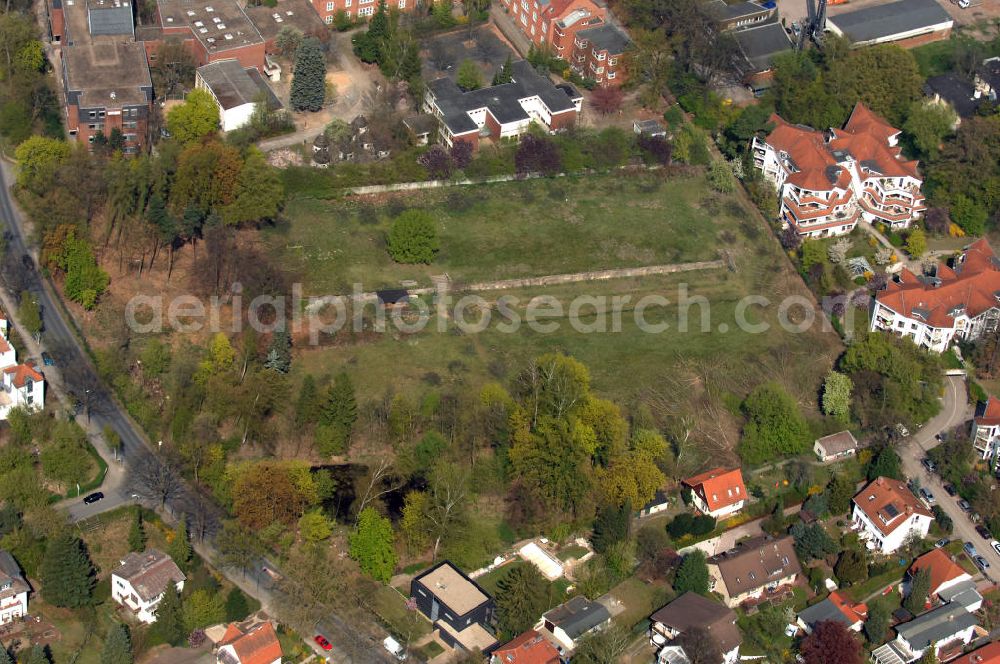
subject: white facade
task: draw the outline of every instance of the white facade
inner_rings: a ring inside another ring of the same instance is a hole
[[[219,648],[216,654],[218,664],[242,664],[242,661],[232,644],[227,644]],[[279,657],[267,663],[270,664],[281,664],[283,658]]]
[[[8,341],[8,321],[0,316],[0,371],[2,371],[2,382],[0,382],[0,420],[7,419],[14,408],[24,408],[30,410],[42,410],[44,406],[44,378],[32,367],[25,364],[18,364],[15,351]]]
[[[128,580],[112,573],[112,599],[118,603],[125,606],[135,613],[137,618],[144,623],[151,624],[156,621],[156,608],[163,597],[163,593],[149,600],[143,599]],[[184,581],[180,581],[175,584],[178,594],[183,590]]]
[[[218,108],[221,128],[223,132],[229,132],[240,128],[249,124],[251,118],[254,110],[255,104],[250,102],[235,106],[233,108],[227,109],[220,103],[215,93],[206,82],[199,72],[196,72],[196,79],[195,84],[197,89],[205,90],[211,95]]]
[[[854,500],[852,516],[852,527],[858,529],[862,539],[866,539],[874,545],[874,550],[884,554],[890,554],[897,550],[912,536],[926,537],[928,533],[930,524],[933,518],[919,513],[908,514],[904,513],[895,518],[906,520],[886,534],[882,529],[889,530],[888,526],[893,524],[886,524],[876,525],[858,505],[857,500],[865,498],[861,497]]]
[[[28,592],[25,590],[12,595],[11,597],[0,599],[0,625],[10,623],[24,616],[28,615]],[[0,594],[4,593],[5,587],[0,584]],[[13,582],[8,582],[7,590],[11,589]]]
[[[996,424],[979,424],[973,419],[971,438],[974,448],[981,459],[990,461],[992,466],[995,463],[998,451],[1000,451],[1000,425]]]
[[[969,340],[979,338],[986,326],[988,320],[995,319],[1000,312],[997,308],[992,308],[972,319],[962,312],[954,317],[954,327],[934,327],[916,317],[909,317],[895,311],[884,304],[876,300],[870,326],[871,331],[886,331],[910,338],[914,344],[933,352],[941,353],[948,349],[953,340]]]
[[[718,519],[726,517],[742,510],[745,504],[745,500],[739,500],[729,505],[722,506],[712,511],[707,504],[696,491],[692,491],[691,496],[692,500],[692,504],[696,509],[705,514]],[[734,489],[739,491],[739,486]]]

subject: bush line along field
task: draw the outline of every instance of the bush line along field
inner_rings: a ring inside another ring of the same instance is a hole
[[[489,380],[504,380],[537,354],[557,350],[577,357],[591,369],[595,389],[609,398],[628,401],[683,375],[700,384],[677,398],[693,401],[702,389],[714,400],[727,393],[742,396],[757,383],[770,377],[783,383],[805,408],[813,408],[815,390],[842,348],[836,334],[817,323],[804,333],[793,334],[777,329],[777,305],[783,296],[810,296],[758,214],[734,196],[714,193],[703,176],[667,178],[655,174],[597,176],[462,187],[388,197],[325,201],[303,197],[292,198],[285,211],[290,223],[269,232],[273,251],[289,269],[304,276],[306,294],[349,293],[353,280],[362,281],[365,289],[396,287],[407,278],[429,286],[431,275],[448,273],[454,283],[714,259],[724,255],[734,268],[481,294],[491,303],[506,294],[521,300],[514,308],[523,318],[527,301],[538,295],[554,296],[567,305],[574,296],[630,296],[619,332],[581,334],[563,316],[556,333],[542,334],[522,325],[516,334],[505,334],[492,327],[478,334],[464,334],[453,326],[441,333],[434,318],[424,331],[411,335],[340,332],[324,347],[299,346],[303,361],[295,365],[315,375],[348,369],[361,399],[382,397],[386,384],[414,395],[432,384],[461,383],[473,389]],[[394,265],[384,247],[391,218],[408,207],[426,209],[437,219],[441,250],[433,265]],[[685,283],[691,297],[704,296],[711,304],[711,331],[701,332],[698,306],[692,306],[690,332],[677,333],[677,288]],[[748,294],[762,294],[774,303],[769,307],[751,310],[749,318],[770,323],[774,332],[753,335],[739,330],[734,313],[738,300]],[[647,334],[637,327],[632,311],[635,301],[648,294],[664,295],[671,304],[647,308],[646,320],[671,324],[660,334]],[[585,308],[581,323],[594,322],[594,308]]]

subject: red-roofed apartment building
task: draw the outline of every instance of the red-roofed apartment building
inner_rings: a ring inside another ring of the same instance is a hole
[[[996,330],[1000,317],[1000,263],[986,239],[981,239],[968,246],[952,265],[938,264],[933,276],[918,276],[905,269],[876,296],[871,325],[871,330],[882,330],[910,338],[917,345],[934,352],[944,352],[954,340],[974,340],[986,333]]]
[[[778,189],[780,196],[780,217],[784,225],[793,227],[800,235],[811,238],[841,235],[852,231],[860,218],[869,222],[883,222],[894,228],[906,228],[926,208],[916,161],[905,161],[898,146],[899,130],[892,127],[862,104],[858,103],[843,129],[830,129],[824,132],[808,127],[790,124],[775,114],[770,118],[775,127],[765,139],[754,138],[752,144],[755,165]]]
[[[984,460],[989,460],[992,465],[996,463],[997,454],[1000,449],[1000,400],[991,395],[986,402],[978,403],[973,421],[971,438],[975,449]]]
[[[683,484],[691,490],[692,500],[693,505],[700,511],[713,517],[718,518],[730,515],[742,509],[747,498],[747,494],[743,479],[739,468],[729,470],[719,467],[684,480]]]
[[[232,623],[228,626],[225,634],[218,644],[216,655],[218,664],[281,664],[282,658],[282,650],[273,626],[270,622],[264,622],[245,630]]]
[[[912,536],[926,537],[933,517],[931,513],[903,482],[885,477],[878,477],[853,498],[852,524],[851,528],[858,531],[862,540],[868,540],[870,547],[883,554],[889,554],[897,550]]]
[[[514,639],[498,648],[493,652],[490,660],[490,664],[560,664],[560,656],[558,651],[552,643],[543,637],[536,630],[529,630]]]
[[[14,408],[24,408],[30,410],[40,410],[44,408],[44,377],[30,364],[17,362],[16,352],[8,340],[8,322],[5,315],[0,311],[0,370],[2,370],[2,382],[0,382],[0,420],[5,420]]]

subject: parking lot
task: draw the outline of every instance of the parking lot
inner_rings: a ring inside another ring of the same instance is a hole
[[[494,30],[493,26],[488,24],[473,28],[471,32],[465,28],[427,39],[422,53],[423,59],[423,75],[426,81],[446,76],[454,78],[462,61],[471,60],[478,66],[484,83],[489,84],[497,68],[502,65],[509,54],[518,59],[509,46]]]

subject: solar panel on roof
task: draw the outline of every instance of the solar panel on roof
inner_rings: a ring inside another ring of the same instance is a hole
[[[894,518],[899,515],[899,511],[894,504],[890,503],[885,506],[884,510],[890,518]]]

